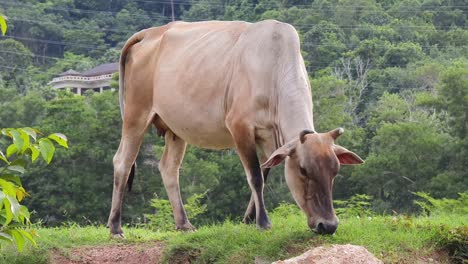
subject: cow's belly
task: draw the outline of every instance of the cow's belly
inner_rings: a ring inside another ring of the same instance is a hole
[[[155,104],[155,112],[168,128],[179,137],[188,143],[203,148],[218,149],[222,149],[234,147],[234,143],[231,135],[225,124],[224,116],[223,112],[217,110],[220,109],[215,102],[211,102],[204,105],[197,105],[190,101],[174,101],[170,104],[168,99],[163,102]]]

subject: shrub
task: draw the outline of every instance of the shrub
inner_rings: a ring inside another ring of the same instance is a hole
[[[156,212],[153,214],[145,214],[145,216],[148,220],[147,226],[154,230],[165,231],[172,230],[175,225],[173,217],[173,213],[171,205],[168,200],[156,197],[150,200],[150,206],[156,209]],[[187,201],[185,205],[185,209],[187,213],[188,219],[195,220],[197,216],[205,212],[206,210],[206,205],[201,205],[201,200],[206,196],[207,190],[203,193],[197,194],[192,195]]]
[[[422,210],[423,214],[429,215],[432,214],[455,214],[468,215],[468,192],[463,193],[459,193],[459,199],[450,199],[446,198],[440,199],[436,199],[432,197],[428,194],[423,192],[416,192],[415,195],[423,199],[421,200],[415,200],[414,203],[419,206]]]
[[[1,225],[0,230],[0,245],[5,241],[15,243],[19,251],[23,250],[25,241],[29,241],[35,246],[34,236],[36,235],[34,231],[29,228],[30,222],[30,213],[26,206],[20,204],[25,196],[30,196],[22,186],[20,175],[26,173],[27,164],[37,162],[40,155],[48,165],[51,161],[55,152],[55,147],[54,142],[68,149],[67,138],[62,134],[55,133],[46,137],[38,138],[39,131],[31,128],[6,128],[0,130],[1,134],[10,140],[0,139],[0,221]],[[2,151],[4,145],[6,148],[6,156]],[[13,143],[6,143],[12,141]]]
[[[372,196],[367,195],[363,194],[357,194],[352,196],[349,200],[334,200],[335,206],[337,207],[335,210],[337,215],[343,217],[362,217],[375,215],[370,208],[371,204]]]

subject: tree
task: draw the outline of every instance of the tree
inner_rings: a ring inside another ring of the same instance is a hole
[[[32,57],[32,52],[26,47],[22,43],[12,39],[8,39],[0,41],[0,64],[6,66],[1,69],[1,75],[2,79],[6,82],[6,86],[15,87],[18,93],[24,94],[28,88],[28,81],[27,76],[21,74],[24,70],[33,65]]]

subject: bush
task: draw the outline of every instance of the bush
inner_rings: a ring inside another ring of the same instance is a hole
[[[440,199],[436,199],[432,197],[428,194],[423,192],[417,192],[414,194],[424,200],[416,200],[413,202],[422,209],[422,213],[427,215],[434,214],[455,214],[468,215],[468,192],[463,193],[459,193],[459,199],[450,199],[446,198]]]
[[[352,196],[349,200],[334,200],[335,206],[337,207],[335,210],[337,215],[343,217],[363,217],[375,215],[370,208],[371,204],[372,196],[367,195],[363,194],[357,194]]]
[[[173,230],[175,226],[171,204],[168,200],[162,199],[156,197],[150,200],[150,206],[156,209],[156,212],[153,214],[145,214],[145,216],[148,220],[147,226],[154,230],[164,231]],[[206,210],[206,205],[202,205],[201,200],[206,196],[207,190],[203,193],[199,194],[195,194],[190,197],[185,205],[185,209],[187,213],[187,217],[191,220],[195,220],[197,216],[205,212]]]
[[[38,138],[39,131],[31,128],[6,128],[0,130],[1,135],[8,137],[9,141],[6,141],[0,138],[0,220],[1,225],[0,229],[0,247],[2,242],[12,242],[16,244],[19,251],[22,251],[26,240],[35,245],[34,236],[36,235],[34,230],[30,229],[30,214],[28,208],[20,203],[28,194],[22,185],[20,176],[26,172],[28,162],[35,163],[40,155],[47,164],[51,163],[55,150],[54,142],[68,149],[67,138],[62,134],[55,133],[43,138]],[[4,145],[6,148],[6,156],[2,151]],[[13,143],[5,143],[12,140]]]

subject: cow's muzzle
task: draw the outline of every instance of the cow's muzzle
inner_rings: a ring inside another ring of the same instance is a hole
[[[330,220],[326,220],[320,219],[316,221],[310,221],[309,219],[309,227],[315,232],[322,235],[330,234],[334,234],[337,229],[338,225],[338,220],[336,219]]]

